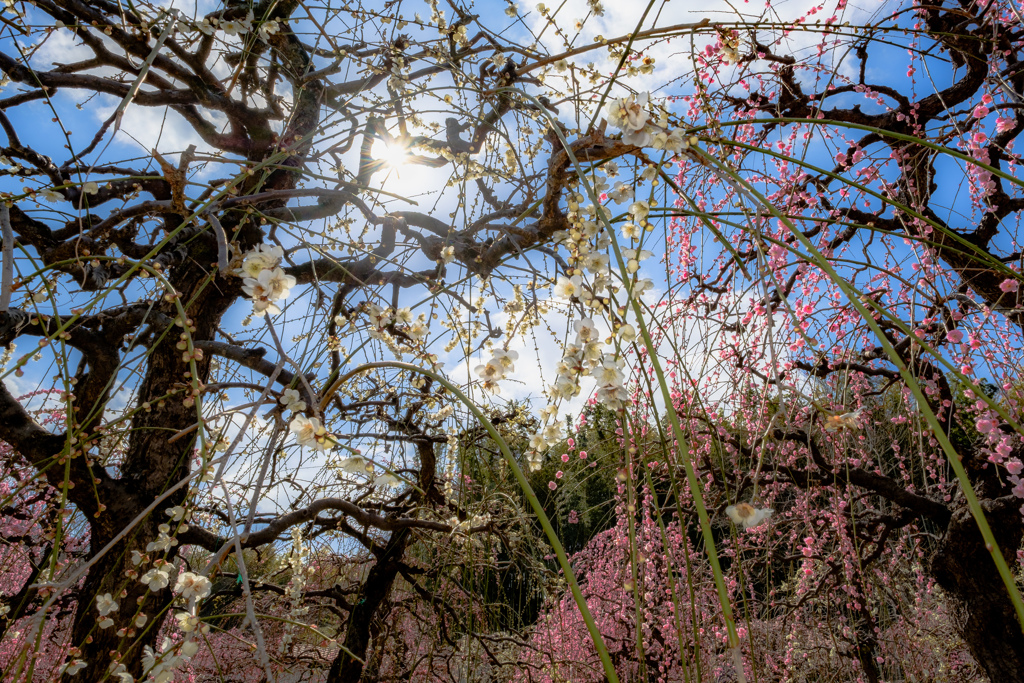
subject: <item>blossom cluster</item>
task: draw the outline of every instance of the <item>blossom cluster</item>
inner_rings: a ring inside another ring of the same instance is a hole
[[[291,531],[292,541],[292,549],[289,555],[288,562],[291,572],[291,576],[285,590],[285,596],[289,603],[290,609],[281,642],[282,654],[294,638],[294,622],[307,613],[310,608],[302,606],[302,599],[306,583],[305,561],[310,551],[303,542],[302,532],[299,527],[293,527]]]
[[[198,611],[198,603],[209,596],[212,590],[212,583],[208,577],[183,570],[178,575],[172,592],[186,603],[185,611],[176,613],[175,620],[184,637],[177,645],[168,638],[164,639],[161,647],[156,651],[148,645],[143,648],[143,671],[150,683],[168,683],[176,678],[176,669],[199,651],[199,644],[195,637],[197,632],[205,634],[209,631],[208,627],[202,626]],[[170,578],[174,565],[158,559],[154,567],[138,580],[152,591],[162,590],[170,584]],[[111,593],[96,595],[96,608],[101,618],[96,625],[101,629],[110,628],[114,623],[111,615],[119,610],[120,605]],[[118,683],[134,683],[134,678],[127,670],[126,666],[115,659],[108,668],[109,676]],[[81,659],[73,659],[62,667],[61,672],[74,676],[89,664]],[[142,628],[148,620],[145,614],[139,613],[134,620],[135,626]],[[133,550],[132,563],[137,566],[147,557]],[[179,506],[168,510],[169,514],[179,520],[184,519],[184,514],[178,515]]]
[[[687,135],[683,129],[669,125],[667,112],[662,111],[655,123],[648,110],[650,101],[649,94],[642,93],[615,99],[607,106],[606,117],[609,124],[621,130],[623,142],[640,147],[649,147],[678,154],[686,151],[697,144],[697,138]]]
[[[149,646],[145,646],[143,652],[143,665],[149,681],[153,683],[168,683],[175,679],[175,672],[182,664],[192,658],[199,650],[198,634],[206,634],[210,629],[201,623],[198,604],[211,594],[213,584],[208,577],[185,571],[178,575],[173,591],[178,597],[186,601],[185,611],[175,613],[175,621],[182,634],[182,640],[175,644],[169,638],[165,638],[159,650],[155,651]],[[162,567],[171,567],[168,563]]]
[[[577,395],[581,392],[580,378],[590,376],[598,382],[595,400],[613,410],[621,410],[630,400],[625,384],[624,359],[614,348],[608,349],[598,333],[595,318],[604,318],[620,343],[629,344],[636,339],[636,331],[624,318],[627,307],[612,308],[611,303],[625,286],[630,297],[639,297],[654,285],[650,279],[638,277],[642,262],[654,254],[641,246],[644,233],[653,229],[648,220],[652,202],[636,198],[634,185],[616,179],[619,166],[612,160],[594,168],[583,180],[593,195],[605,203],[586,203],[584,192],[570,190],[567,202],[570,229],[556,234],[555,239],[570,252],[570,271],[558,278],[553,287],[554,296],[589,310],[590,315],[574,322],[576,337],[566,348],[554,381],[547,392],[552,404],[540,412],[546,426],[531,437],[528,456],[531,469],[540,469],[544,451],[561,439],[557,403]],[[643,93],[612,100],[605,111],[606,122],[622,131],[622,141],[640,147],[649,147],[678,155],[686,153],[699,142],[696,137],[688,136],[682,128],[669,126],[669,113],[662,108],[656,119],[652,118],[650,95]],[[622,238],[631,246],[615,249],[616,241],[605,231],[614,218],[610,206],[627,204],[626,219],[621,226]],[[502,376],[499,364],[477,367],[478,374],[487,382]],[[639,180],[657,184],[659,173],[658,166],[650,165],[640,175]],[[621,260],[622,270],[611,268]]]
[[[496,394],[501,392],[497,382],[515,371],[514,363],[518,358],[518,352],[501,349],[492,351],[492,358],[486,363],[476,367],[475,372],[483,381],[483,389]]]
[[[255,19],[254,13],[250,10],[245,17],[236,19],[224,19],[217,17],[206,17],[192,24],[185,21],[179,21],[176,28],[183,33],[188,33],[193,30],[197,30],[204,35],[213,36],[218,29],[228,35],[235,36],[244,35],[253,31]],[[270,37],[279,33],[281,26],[279,20],[269,20],[258,24],[256,31],[259,38],[264,42],[268,41]]]
[[[394,325],[401,325],[399,329],[403,335],[413,341],[418,341],[424,338],[429,331],[426,314],[422,313],[414,317],[411,309],[407,307],[394,310],[369,302],[365,306],[366,315],[370,324],[368,334],[374,339],[387,339],[387,327]]]
[[[861,428],[863,420],[863,407],[855,411],[840,414],[830,415],[825,415],[823,429],[827,432],[835,433],[844,430],[855,430]]]
[[[623,238],[631,246],[615,251],[613,238],[606,232],[613,215],[607,205],[583,204],[585,197],[581,192],[572,192],[568,202],[570,229],[556,235],[557,242],[569,251],[570,272],[558,278],[553,288],[554,297],[582,307],[591,314],[573,322],[576,338],[566,346],[553,383],[548,387],[547,394],[553,404],[541,412],[546,426],[531,437],[529,458],[531,470],[540,468],[544,451],[560,440],[560,427],[555,419],[558,411],[556,404],[580,394],[582,377],[592,377],[598,385],[594,399],[613,410],[621,410],[630,400],[625,384],[624,360],[598,331],[598,320],[604,320],[622,344],[630,344],[636,339],[636,330],[624,318],[627,308],[614,308],[611,303],[625,286],[631,296],[638,297],[653,286],[652,280],[638,276],[642,262],[654,255],[637,243],[651,227],[647,220],[651,207],[647,200],[632,201],[625,212],[629,219],[621,228]],[[622,205],[634,199],[634,188],[618,181],[608,193],[608,178],[617,177],[618,167],[613,161],[601,165],[602,175],[592,173],[585,180],[600,198]],[[657,167],[651,166],[644,170],[642,178],[652,181],[657,177]],[[612,267],[614,254],[616,265],[621,257],[625,273]]]
[[[286,299],[296,284],[296,278],[288,274],[280,267],[284,254],[281,246],[269,246],[261,243],[243,256],[242,266],[234,273],[243,278],[243,292],[252,299],[254,313],[261,314],[268,313],[272,315],[282,312],[275,302]]]

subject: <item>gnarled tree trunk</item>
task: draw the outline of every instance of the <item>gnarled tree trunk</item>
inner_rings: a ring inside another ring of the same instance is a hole
[[[1024,633],[1004,584],[970,510],[965,505],[954,513],[938,548],[932,557],[931,574],[947,593],[952,618],[978,664],[984,669],[993,683],[1011,683],[1024,681]],[[1014,566],[1024,532],[1018,499],[1009,497],[982,501],[982,506],[1000,549],[1009,566]]]

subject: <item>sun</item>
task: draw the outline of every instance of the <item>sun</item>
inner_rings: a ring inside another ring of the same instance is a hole
[[[374,158],[383,162],[389,167],[396,170],[400,173],[403,168],[407,166],[411,156],[408,150],[408,146],[404,144],[398,139],[390,140],[377,140],[374,144],[371,153]]]
[[[410,137],[383,135],[375,140],[370,151],[370,156],[373,161],[375,169],[383,171],[379,180],[382,188],[387,188],[389,192],[395,196],[407,197],[407,193],[411,192],[415,194],[438,191],[443,189],[448,179],[447,175],[438,173],[435,165],[424,163],[424,158],[415,154]]]

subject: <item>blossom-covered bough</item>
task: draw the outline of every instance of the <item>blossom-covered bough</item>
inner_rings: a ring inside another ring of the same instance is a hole
[[[231,2],[188,9],[97,0],[10,2],[0,34],[3,269],[0,284],[0,342],[6,347],[0,398],[0,522],[14,579],[3,587],[0,668],[15,681],[59,675],[68,681],[219,679],[226,658],[244,680],[273,680],[301,669],[332,681],[459,680],[490,675],[527,680],[718,680],[925,679],[964,660],[996,680],[1024,680],[1019,572],[1022,526],[1020,245],[1016,221],[1023,206],[1013,149],[1024,91],[1019,12],[1010,2],[919,4],[872,20],[838,0],[788,19],[652,24],[659,12],[627,17],[637,29],[617,38],[588,33],[611,9],[589,0],[578,23],[557,8],[427,1],[422,16],[398,3]],[[523,470],[543,473],[558,454],[547,488],[558,515],[572,488],[604,474],[616,482],[614,523],[574,557],[582,591]],[[613,446],[600,463],[566,439],[564,417],[584,397],[618,421]],[[547,602],[531,632],[510,632],[487,618],[513,582]],[[489,422],[479,406],[523,385],[539,403],[537,420],[496,406]],[[497,473],[522,491],[481,487],[465,454],[504,457]],[[534,382],[527,339],[551,375]],[[560,335],[556,356],[538,346],[546,327]],[[658,50],[689,66],[662,76]],[[877,69],[909,54],[907,75]],[[534,559],[537,576],[507,578]],[[554,548],[538,552],[536,521]]]

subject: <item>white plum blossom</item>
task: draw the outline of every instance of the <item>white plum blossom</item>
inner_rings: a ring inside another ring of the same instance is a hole
[[[502,367],[506,374],[514,372],[514,362],[518,360],[519,354],[515,351],[500,349],[492,351],[492,357],[491,362],[496,362]]]
[[[173,651],[174,643],[168,638],[164,638],[158,654],[148,645],[143,647],[143,669],[152,683],[170,683],[176,678],[176,670],[182,663],[195,655],[199,649],[199,645],[193,638],[189,638],[182,642],[177,652]]]
[[[41,191],[39,194],[45,201],[53,203],[61,202],[66,199],[64,195],[55,189],[48,188]]]
[[[638,222],[644,220],[649,214],[650,206],[646,200],[638,200],[630,205],[628,212],[632,216],[634,221]]]
[[[147,544],[146,551],[151,552],[156,551],[161,552],[165,552],[178,544],[177,539],[169,535],[170,529],[169,525],[165,524],[161,524],[158,528],[159,532],[157,539]]]
[[[307,406],[305,402],[301,399],[301,395],[298,390],[291,388],[286,388],[279,399],[279,403],[283,405],[285,409],[297,413],[305,410]]]
[[[654,286],[653,281],[649,278],[644,278],[639,280],[638,280],[633,284],[632,291],[635,296],[640,296],[645,292],[653,288]]]
[[[670,132],[663,130],[654,135],[651,146],[656,149],[669,151],[677,154],[688,149],[690,145],[685,136],[685,132],[682,129],[678,128]]]
[[[603,176],[593,175],[588,175],[586,179],[594,193],[599,195],[608,189],[608,185],[607,181]]]
[[[197,653],[199,649],[199,644],[194,640],[188,640],[182,644],[180,649],[181,657],[184,659],[189,659]]]
[[[243,282],[243,291],[253,299],[254,312],[275,314],[280,313],[280,308],[273,302],[288,298],[290,290],[297,282],[295,277],[288,274],[279,267],[272,270],[262,270],[256,278],[246,277]]]
[[[418,320],[411,325],[405,330],[405,334],[415,341],[418,341],[424,338],[429,332],[429,328],[424,318],[423,320]]]
[[[492,351],[492,358],[484,364],[476,366],[475,372],[483,381],[483,389],[496,394],[500,393],[500,389],[496,383],[506,377],[508,373],[514,372],[514,361],[518,359],[518,353],[514,351],[507,351],[502,349]]]
[[[110,675],[118,679],[118,683],[134,683],[134,679],[132,675],[128,673],[125,664],[112,662],[109,667]]]
[[[342,461],[340,465],[342,470],[348,473],[357,475],[372,474],[373,470],[373,466],[371,462],[359,455],[355,455]]]
[[[591,341],[597,339],[598,332],[595,324],[593,320],[589,318],[584,318],[574,322],[573,326],[578,335],[577,339],[584,342]]]
[[[603,349],[604,345],[602,341],[596,339],[586,342],[580,354],[583,360],[587,361],[591,367],[596,366],[602,358],[604,354]]]
[[[626,266],[627,272],[631,274],[635,273],[639,268],[640,262],[649,258],[653,255],[651,251],[645,250],[624,249],[622,252],[623,257],[627,261]]]
[[[563,375],[559,375],[550,389],[551,393],[555,398],[564,399],[568,399],[577,395],[580,391],[580,386],[570,377]]]
[[[180,630],[186,633],[192,633],[200,624],[200,618],[196,615],[191,614],[187,612],[180,612],[175,614],[175,618],[178,623],[178,626]]]
[[[220,29],[230,35],[237,35],[246,33],[252,31],[252,23],[254,19],[254,13],[250,10],[244,19],[221,21],[219,25]]]
[[[384,486],[392,488],[399,488],[404,482],[401,478],[388,471],[377,476],[374,480],[374,484],[380,486]]]
[[[649,102],[649,93],[642,93],[636,96],[632,95],[623,99],[615,99],[608,105],[606,118],[611,125],[624,131],[622,137],[623,142],[641,147],[650,145],[654,129],[650,124],[650,116],[646,109]]]
[[[645,108],[648,104],[649,98],[649,93],[642,93],[636,96],[632,95],[623,99],[614,99],[607,107],[607,119],[609,124],[626,132],[633,132],[643,130],[649,121],[649,115]]]
[[[723,60],[727,64],[733,64],[738,63],[741,59],[741,55],[739,51],[741,44],[739,37],[735,36],[729,36],[721,38],[721,52]]]
[[[549,444],[557,443],[561,439],[562,435],[561,429],[559,423],[553,423],[546,426],[543,431],[544,436],[548,443]]]
[[[493,382],[504,378],[504,370],[500,364],[490,361],[485,364],[476,366],[475,373],[486,382]]]
[[[735,524],[740,525],[745,529],[750,529],[759,525],[770,517],[773,513],[773,509],[758,509],[748,503],[743,502],[726,507],[726,513]]]
[[[584,268],[593,275],[607,274],[609,270],[610,259],[607,253],[595,252],[591,252],[581,258],[581,262]]]
[[[289,425],[290,431],[295,434],[296,440],[300,446],[308,446],[320,451],[326,450],[330,441],[326,428],[322,426],[320,421],[317,417],[309,418],[301,414],[293,417]]]
[[[493,360],[486,363],[475,368],[475,372],[483,381],[482,388],[486,391],[496,394],[500,394],[500,388],[497,382],[505,378],[505,370],[501,365]]]
[[[276,20],[272,20],[261,23],[258,30],[258,34],[260,39],[265,42],[269,41],[270,37],[277,34],[280,29],[280,23]]]
[[[624,386],[610,385],[599,387],[596,396],[596,400],[612,410],[618,410],[628,403],[628,393]]]
[[[212,587],[211,581],[207,577],[190,572],[182,572],[178,577],[173,590],[183,598],[187,600],[195,599],[200,600],[205,598],[210,594]]]
[[[570,278],[560,276],[554,288],[553,292],[556,297],[567,299],[574,297],[578,297],[582,289],[582,278],[578,275],[574,275]]]
[[[175,669],[179,658],[170,653],[166,652],[171,645],[171,641],[165,637],[161,650],[160,657],[149,645],[143,646],[143,669],[152,683],[170,683],[175,677]]]
[[[625,377],[619,366],[619,361],[607,354],[601,364],[590,373],[600,386],[614,385],[617,386],[622,384]]]
[[[71,676],[75,675],[86,667],[86,663],[80,659],[75,659],[61,667],[61,673]]]
[[[283,261],[284,251],[282,247],[259,244],[243,256],[242,267],[234,272],[239,276],[255,278],[264,270],[273,270]]]
[[[110,593],[105,593],[96,597],[97,609],[100,615],[104,617],[117,610],[119,606]]]
[[[393,318],[390,309],[386,309],[372,303],[366,304],[367,316],[373,327],[378,329],[382,329],[391,323]]]
[[[617,204],[622,204],[628,201],[634,197],[634,191],[631,185],[621,181],[615,183],[612,190],[608,194],[609,199],[613,200]]]
[[[172,565],[165,564],[158,568],[154,568],[150,570],[140,578],[140,582],[148,586],[149,590],[155,592],[167,587],[170,581],[169,575]]]

